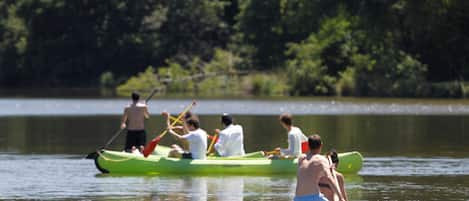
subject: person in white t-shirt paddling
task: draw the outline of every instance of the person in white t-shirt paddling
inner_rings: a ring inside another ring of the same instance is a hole
[[[176,144],[172,145],[172,149],[169,154],[170,157],[180,157],[186,159],[206,159],[207,139],[207,135],[205,131],[200,128],[200,124],[198,120],[194,118],[190,118],[184,121],[184,135],[180,135],[175,132],[172,127],[168,127],[168,131],[174,136],[178,139],[183,140],[187,140],[189,144],[189,151],[184,151],[181,147]]]
[[[234,156],[241,156],[245,154],[243,139],[244,139],[243,134],[243,129],[241,125],[236,125],[233,123],[233,119],[231,115],[224,113],[221,118],[221,121],[224,127],[223,130],[216,129],[215,132],[219,137],[214,147],[219,155],[223,157]]]
[[[294,126],[293,123],[293,119],[291,114],[287,113],[284,113],[280,115],[279,120],[281,125],[287,130],[288,134],[288,148],[286,149],[276,148],[276,151],[279,152],[282,157],[288,157],[295,158],[301,155],[302,153],[302,144],[303,142],[307,142],[308,138],[304,135],[300,128]]]

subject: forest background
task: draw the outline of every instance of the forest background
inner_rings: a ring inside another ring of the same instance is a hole
[[[469,0],[354,0],[172,0],[108,0],[104,1],[84,0],[0,0],[0,88],[54,87],[85,88],[97,87],[123,95],[135,90],[146,92],[156,89],[162,94],[183,94],[217,96],[325,96],[420,97],[466,97],[469,88],[469,47]]]

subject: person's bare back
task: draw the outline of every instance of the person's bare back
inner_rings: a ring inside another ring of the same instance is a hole
[[[137,92],[132,92],[131,96],[132,100],[131,104],[125,107],[123,115],[121,121],[121,129],[127,129],[127,133],[125,146],[124,151],[131,152],[134,146],[142,152],[146,143],[145,119],[148,119],[150,116],[147,107],[146,103],[139,103],[140,96]]]
[[[144,127],[145,118],[148,118],[149,114],[148,115],[148,110],[146,105],[142,103],[138,103],[134,104],[134,103],[125,108],[124,115],[127,121],[126,129],[131,130],[144,130],[145,126]]]
[[[298,178],[297,182],[296,195],[299,196],[312,194],[316,194],[320,192],[318,184],[320,178],[326,175],[327,169],[328,171],[327,164],[327,159],[319,154],[307,154],[309,155],[304,155],[299,158],[298,164],[298,171],[297,176]],[[307,179],[299,179],[301,178],[309,178]]]
[[[327,158],[319,154],[322,148],[322,143],[321,139],[319,135],[313,135],[308,138],[308,143],[310,150],[307,155],[300,156],[298,160],[297,181],[296,191],[294,201],[326,201],[327,199],[320,193],[319,182],[320,178],[326,178],[327,183],[331,186],[334,192],[339,196],[340,200],[344,200],[342,195],[330,171],[330,166]]]

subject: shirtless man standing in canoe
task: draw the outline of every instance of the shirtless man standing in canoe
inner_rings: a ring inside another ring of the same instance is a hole
[[[321,177],[324,177],[327,183],[331,186],[333,191],[338,195],[340,201],[344,201],[345,200],[340,191],[334,178],[331,173],[329,164],[328,159],[320,154],[322,147],[322,143],[321,139],[319,135],[313,135],[308,138],[308,144],[310,148],[310,152],[308,154],[300,156],[298,161],[297,182],[296,191],[294,201],[328,201],[320,192],[320,188],[318,184]]]
[[[125,147],[125,151],[130,152],[132,149],[132,147],[137,147],[142,153],[145,143],[146,145],[146,134],[145,130],[144,121],[150,117],[146,103],[140,103],[139,101],[140,95],[134,91],[131,95],[132,103],[125,108],[123,116],[121,122],[121,129],[127,129],[127,133]]]

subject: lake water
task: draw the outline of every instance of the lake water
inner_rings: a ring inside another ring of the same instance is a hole
[[[200,100],[194,110],[200,117],[203,128],[210,132],[220,127],[218,115],[225,111],[235,114],[235,120],[244,126],[246,151],[267,150],[280,146],[286,147],[286,132],[278,125],[277,114],[288,111],[295,115],[295,124],[299,125],[306,134],[319,133],[325,142],[325,149],[335,148],[342,152],[356,150],[361,152],[365,158],[363,169],[356,175],[346,175],[346,187],[350,200],[469,200],[469,125],[469,104],[463,101],[377,100],[349,100],[304,99],[296,100]],[[117,176],[100,174],[92,160],[83,159],[86,154],[103,145],[118,128],[121,111],[127,100],[99,99],[23,99],[5,98],[0,100],[0,200],[29,200],[33,199],[46,200],[292,200],[296,183],[296,176],[151,176]],[[158,100],[150,102],[152,117],[147,123],[148,135],[153,136],[160,132],[164,121],[158,114],[164,109],[176,114],[189,104],[191,100]],[[122,149],[124,141],[122,134],[109,148],[117,150]],[[170,137],[165,137],[161,143],[167,145],[176,142]]]

